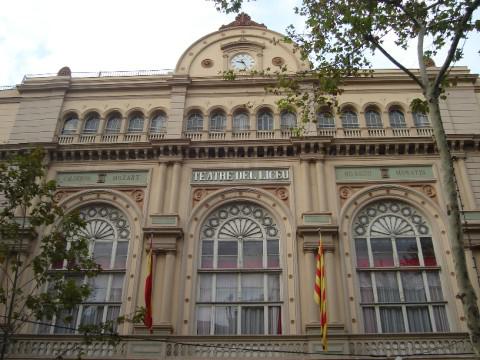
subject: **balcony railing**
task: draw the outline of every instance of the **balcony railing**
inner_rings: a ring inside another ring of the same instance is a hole
[[[269,336],[243,337],[221,336],[150,336],[134,337],[124,336],[122,341],[116,346],[100,342],[82,343],[80,337],[69,335],[56,335],[54,336],[19,336],[8,348],[8,359],[51,359],[61,357],[65,359],[75,359],[79,351],[83,352],[83,359],[141,359],[161,360],[168,359],[203,359],[222,358],[237,359],[250,358],[315,359],[324,358],[319,336]],[[427,333],[422,334],[334,335],[329,336],[329,347],[328,358],[337,359],[369,356],[387,358],[402,357],[427,358],[436,358],[475,359],[467,333]]]

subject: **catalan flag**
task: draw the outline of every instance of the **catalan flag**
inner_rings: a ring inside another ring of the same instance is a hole
[[[152,334],[153,321],[152,316],[152,298],[153,276],[152,268],[153,266],[153,258],[152,243],[152,239],[150,239],[150,247],[148,251],[147,260],[147,273],[145,281],[145,291],[144,289],[145,305],[146,309],[144,319],[144,324]]]
[[[320,237],[320,242],[318,247],[318,251],[316,259],[316,272],[314,290],[314,298],[315,302],[319,305],[320,309],[320,321],[322,340],[323,351],[328,351],[327,334],[327,319],[326,296],[326,287],[325,264],[324,253],[322,241]]]

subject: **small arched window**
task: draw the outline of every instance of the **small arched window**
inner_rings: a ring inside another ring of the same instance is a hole
[[[389,116],[390,124],[392,128],[405,128],[406,126],[405,118],[403,112],[397,109],[396,109],[389,111]]]
[[[161,133],[166,131],[166,116],[163,112],[159,112],[155,114],[154,115],[151,120],[149,129],[150,133]]]
[[[62,135],[70,135],[75,133],[77,129],[78,123],[78,118],[76,114],[71,114],[66,117],[62,130]]]
[[[107,122],[105,128],[105,133],[108,134],[115,134],[120,132],[121,121],[122,119],[120,114],[115,112],[108,117]]]
[[[340,118],[341,116],[342,126],[344,128],[359,128],[359,125],[357,113],[352,110],[347,110],[342,112]]]
[[[365,112],[365,116],[366,124],[367,128],[383,128],[383,125],[379,112],[373,109],[369,109]]]
[[[88,115],[87,115],[83,131],[84,134],[95,134],[97,131],[99,124],[100,119],[98,114],[96,113],[92,113]]]
[[[249,116],[247,112],[243,110],[242,110],[235,112],[233,116],[233,131],[236,132],[242,131],[246,131],[250,129],[250,125]]]
[[[187,119],[186,128],[187,131],[196,132],[202,131],[203,129],[203,116],[199,111],[195,111],[190,114]]]
[[[283,111],[281,114],[281,129],[287,130],[296,127],[296,121],[297,123],[296,115],[294,112],[288,111]]]
[[[317,114],[317,127],[322,129],[329,128],[335,128],[335,121],[333,116],[330,112],[326,111],[322,111]]]
[[[273,130],[273,116],[270,110],[266,109],[261,109],[257,116],[257,130],[264,131],[269,131]]]
[[[210,116],[210,131],[217,132],[221,132],[225,131],[226,125],[226,116],[224,112],[220,110],[215,110]]]
[[[137,112],[133,114],[132,114],[129,119],[128,127],[127,131],[130,133],[134,133],[141,132],[143,131],[144,123],[144,119],[143,114]]]
[[[415,112],[414,111],[413,116],[415,127],[429,127],[430,125],[428,117],[425,113],[419,112]]]

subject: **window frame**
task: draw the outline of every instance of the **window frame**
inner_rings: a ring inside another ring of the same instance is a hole
[[[127,133],[131,134],[134,133],[142,133],[144,130],[145,122],[145,118],[143,114],[141,113],[134,113],[129,116],[128,120],[127,129]],[[136,122],[137,124],[133,123]]]
[[[82,134],[88,135],[92,135],[97,134],[100,122],[100,116],[96,113],[92,113],[88,114],[84,123]],[[87,129],[87,126],[88,128],[92,122],[95,126]]]
[[[78,126],[79,120],[78,116],[76,114],[72,114],[65,117],[62,128],[61,133],[61,135],[73,135],[77,133]],[[67,124],[74,122],[74,126],[71,126],[71,129],[67,129]]]
[[[266,108],[267,109],[262,109],[258,112],[256,117],[257,119],[257,130],[260,131],[273,131],[274,129],[274,117],[273,113],[270,109]]]
[[[249,131],[250,129],[250,114],[245,110],[238,110],[234,112],[232,122],[232,131],[234,132],[238,132]],[[236,123],[240,123],[241,126],[237,126],[239,125]]]
[[[167,118],[166,114],[163,112],[157,112],[150,118],[149,131],[151,133],[164,133],[166,132]],[[162,125],[160,126],[153,127],[154,122],[158,122]],[[158,119],[161,118],[161,120]]]
[[[342,128],[347,129],[357,129],[361,126],[359,126],[359,122],[358,115],[356,111],[352,109],[345,109],[347,110],[342,110],[340,117],[342,126]]]
[[[321,111],[319,112],[318,112],[316,117],[317,119],[317,128],[320,129],[334,129],[336,128],[335,119],[334,115],[329,111]]]
[[[209,119],[209,131],[212,132],[225,132],[226,128],[226,124],[227,118],[225,112],[222,110],[216,110],[212,112],[211,113]]]
[[[406,123],[405,114],[402,110],[396,108],[389,110],[389,122],[391,127],[397,129],[405,128],[407,127]]]
[[[104,133],[107,134],[116,134],[120,133],[122,124],[122,116],[118,113],[113,113],[108,116],[105,126]],[[118,120],[118,126],[114,128],[109,126],[110,123],[117,120]]]
[[[191,112],[190,112],[187,118],[185,126],[185,131],[194,133],[195,132],[199,132],[203,131],[203,126],[204,118],[203,114],[199,111],[193,111]]]
[[[365,111],[365,115],[366,127],[369,129],[381,129],[385,126],[383,126],[383,122],[380,114],[378,110],[372,109],[367,109],[369,110]]]
[[[291,129],[296,127],[297,125],[297,117],[296,113],[292,111],[285,110],[281,112],[280,117],[280,128],[283,130],[291,130]],[[287,117],[290,116],[290,119]],[[293,122],[292,120],[293,117]]]

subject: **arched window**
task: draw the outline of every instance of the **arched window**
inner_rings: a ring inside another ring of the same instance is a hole
[[[226,125],[226,116],[224,112],[220,110],[215,110],[210,116],[210,131],[217,132],[221,132],[225,131]]]
[[[367,128],[383,128],[383,125],[379,112],[373,109],[369,109],[365,112],[365,116],[366,124]]]
[[[440,273],[433,245],[431,228],[424,216],[416,209],[405,202],[394,200],[372,202],[362,209],[355,217],[352,230],[355,248],[358,280],[360,291],[360,304],[362,311],[365,333],[428,332],[449,332],[449,327],[440,278]]]
[[[84,134],[95,134],[97,131],[99,124],[100,119],[98,114],[96,113],[92,113],[87,115],[83,131]]]
[[[217,209],[206,219],[201,228],[200,239],[201,248],[199,262],[196,310],[196,330],[198,335],[259,334],[282,334],[282,306],[280,294],[281,284],[281,271],[279,249],[279,231],[271,214],[265,209],[253,203],[241,202],[228,204]]]
[[[236,111],[233,116],[233,131],[236,132],[242,131],[246,131],[250,129],[250,123],[249,116],[247,112],[243,110],[239,110],[241,111]]]
[[[419,112],[415,112],[414,111],[413,116],[415,127],[429,127],[430,125],[430,123],[428,117],[425,113]]]
[[[317,127],[322,129],[329,128],[335,128],[335,121],[333,116],[330,112],[326,111],[322,111],[317,114]]]
[[[86,226],[80,235],[86,238],[90,243],[90,247],[95,262],[101,266],[102,272],[95,277],[89,278],[78,273],[72,274],[65,272],[65,276],[74,280],[79,283],[88,283],[91,288],[91,293],[88,299],[69,314],[57,314],[52,322],[58,327],[41,325],[38,332],[50,334],[73,333],[72,329],[77,328],[81,325],[97,324],[118,318],[122,301],[122,296],[129,242],[131,235],[131,230],[128,220],[122,211],[110,205],[99,203],[86,206],[80,209],[80,217],[86,222]],[[67,262],[51,267],[62,271],[67,268]]]
[[[121,115],[119,113],[115,112],[108,117],[107,122],[105,128],[105,133],[108,134],[115,134],[120,132],[120,128],[122,119]]]
[[[186,130],[188,131],[195,132],[202,131],[203,129],[203,116],[200,112],[196,111],[189,115],[187,119]]]
[[[75,134],[77,129],[78,123],[78,118],[76,114],[72,114],[68,115],[64,122],[64,124],[62,130],[62,135],[68,135]]]
[[[163,112],[159,112],[155,114],[154,115],[151,120],[149,129],[150,133],[161,133],[166,131],[166,120],[167,122],[166,116]]]
[[[351,110],[347,110],[342,112],[340,118],[341,116],[342,127],[347,129],[354,128],[359,128],[358,116],[357,116],[356,112],[355,112]]]
[[[281,129],[287,130],[296,127],[296,122],[297,122],[296,118],[296,114],[293,112],[287,111],[283,111],[281,114]]]
[[[405,118],[403,112],[399,111],[401,110],[391,110],[389,113],[390,124],[392,128],[405,128],[406,126]]]
[[[262,109],[257,115],[257,130],[264,131],[269,131],[273,130],[273,116],[270,110],[266,109]]]
[[[140,112],[135,112],[135,113],[131,115],[129,119],[127,132],[132,133],[136,133],[141,132],[143,131],[144,123],[144,119],[143,114],[139,113]]]

